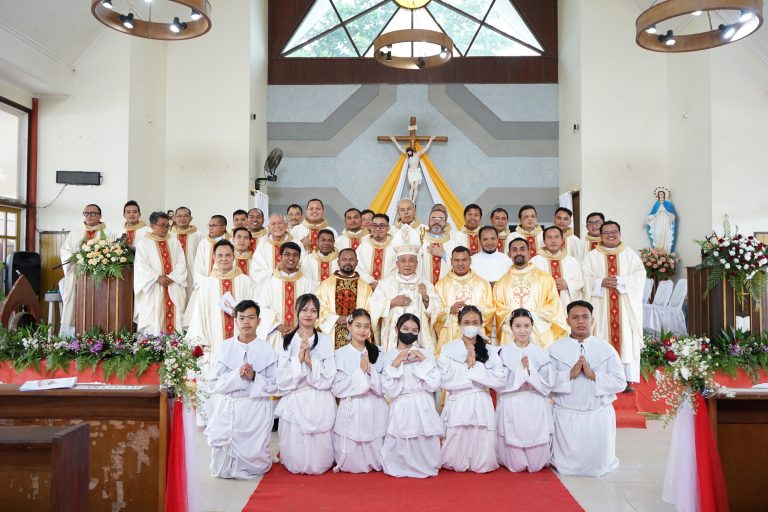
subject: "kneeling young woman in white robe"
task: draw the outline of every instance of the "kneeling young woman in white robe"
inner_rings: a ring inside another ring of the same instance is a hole
[[[340,400],[334,427],[333,441],[336,463],[334,471],[357,473],[363,473],[382,470],[381,451],[387,426],[388,406],[383,396],[381,373],[384,368],[384,354],[370,340],[372,332],[370,314],[364,309],[356,309],[350,314],[349,330],[351,338],[349,343],[336,351],[335,356],[337,371],[332,388],[332,393]]]
[[[383,470],[388,476],[422,478],[438,475],[440,464],[440,438],[443,434],[443,425],[436,411],[433,393],[440,387],[440,375],[431,350],[411,347],[418,340],[420,321],[415,315],[407,313],[399,317],[395,327],[398,334],[398,345],[387,354],[383,374],[383,391],[391,401],[386,435],[382,451]]]
[[[277,384],[279,392],[285,395],[279,401],[274,414],[279,417],[278,432],[281,462],[291,473],[320,474],[331,468],[334,458],[332,435],[336,412],[336,402],[330,390],[336,373],[333,339],[313,328],[318,317],[319,303],[317,297],[311,294],[305,294],[298,297],[296,304],[298,328],[285,336],[278,355]]]
[[[504,371],[496,350],[479,335],[483,324],[481,312],[476,306],[467,305],[458,312],[458,319],[463,338],[447,343],[442,349],[438,364],[441,376],[441,386],[449,393],[441,416],[447,429],[441,452],[443,468],[461,472],[468,471],[483,473],[498,469],[496,449],[497,438],[495,413],[488,388],[501,386],[504,381]]]
[[[533,316],[528,310],[520,308],[513,311],[510,318],[510,324],[514,337],[514,342],[503,346],[499,353],[505,372],[505,383],[497,388],[498,396],[496,412],[498,435],[498,458],[501,464],[513,472],[525,471],[536,472],[549,464],[551,455],[551,438],[553,429],[552,410],[547,398],[552,388],[552,376],[550,360],[548,352],[532,343],[530,337],[533,326]]]
[[[220,396],[215,411],[209,419],[205,432],[212,450],[210,467],[213,476],[223,478],[252,479],[269,471],[272,463],[270,445],[273,420],[273,403],[270,397],[276,393],[276,369],[277,357],[271,346],[267,342],[256,337],[260,309],[253,300],[244,300],[235,306],[236,324],[239,332],[238,336],[224,341],[217,350],[212,372],[208,384],[210,392]]]

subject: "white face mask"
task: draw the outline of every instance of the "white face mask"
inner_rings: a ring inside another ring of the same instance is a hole
[[[473,338],[477,336],[480,332],[480,326],[464,326],[460,329],[462,330],[462,335],[467,338]]]

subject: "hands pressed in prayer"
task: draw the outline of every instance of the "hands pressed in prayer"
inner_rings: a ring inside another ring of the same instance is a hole
[[[476,355],[475,351],[474,346],[467,348],[467,356],[466,361],[467,367],[471,369],[475,365],[476,361]]]
[[[390,307],[404,307],[410,305],[412,301],[410,298],[405,295],[398,295],[392,299],[390,303]]]
[[[530,376],[530,373],[529,360],[527,355],[523,355],[523,357],[521,359],[521,363],[524,369],[527,370],[527,371]]]
[[[171,279],[166,276],[159,276],[157,280],[157,281],[160,285],[165,287],[169,286],[173,283],[172,279]]]
[[[564,291],[568,291],[568,286],[566,281],[561,277],[562,278],[559,278],[555,279],[556,285],[558,292]]]
[[[616,288],[617,284],[617,278],[615,277],[607,277],[602,280],[602,284],[601,285],[602,287],[611,289]]]
[[[464,301],[458,301],[452,305],[450,309],[450,313],[456,316],[459,312],[465,305]]]
[[[578,377],[582,370],[582,365],[585,360],[583,356],[580,356],[580,357],[576,363],[572,368],[569,375],[571,380],[572,380]]]
[[[250,381],[254,381],[255,373],[251,364],[245,362],[239,369],[239,375],[244,378]]]
[[[395,368],[399,367],[409,355],[410,350],[402,350],[396,357],[396,358],[392,361],[391,366]]]
[[[585,376],[589,379],[594,381],[596,378],[595,372],[592,370],[588,362],[584,356],[583,355],[579,358],[582,360],[582,371]]]
[[[361,371],[365,374],[369,374],[370,376],[371,371],[371,367],[367,350],[366,350],[361,357],[360,366]]]
[[[305,363],[311,370],[312,366],[311,350],[309,344],[309,339],[301,339],[301,343],[299,353],[299,361]]]

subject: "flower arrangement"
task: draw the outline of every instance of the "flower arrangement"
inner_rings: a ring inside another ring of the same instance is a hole
[[[702,263],[699,267],[710,268],[705,294],[727,279],[740,299],[743,308],[745,295],[748,295],[759,305],[768,281],[768,246],[751,236],[744,236],[738,233],[738,225],[733,233],[729,222],[727,214],[723,222],[723,236],[718,238],[714,236],[702,241],[695,241],[701,247],[702,255]]]
[[[122,271],[124,267],[132,265],[134,261],[134,250],[121,239],[115,241],[107,238],[95,238],[83,242],[79,251],[70,258],[69,262],[75,265],[77,276],[88,274],[94,281],[97,286],[104,278],[123,278]]]
[[[125,330],[117,333],[101,333],[93,330],[73,337],[48,337],[48,325],[42,324],[35,328],[22,328],[12,331],[0,327],[0,361],[9,361],[18,372],[31,367],[40,372],[42,360],[46,362],[46,370],[51,373],[57,370],[68,371],[73,362],[78,370],[94,369],[101,363],[105,380],[113,375],[123,380],[132,373],[139,377],[153,364],[160,364],[159,374],[162,384],[172,389],[177,399],[191,406],[198,405],[200,392],[194,382],[201,370],[199,359],[204,353],[202,346],[189,344],[182,333],[153,337],[142,335]]]
[[[669,254],[659,251],[654,248],[648,248],[640,250],[640,254],[647,276],[657,281],[670,279],[675,274],[678,260],[677,256],[674,252]]]
[[[661,353],[665,364],[655,370],[655,375],[657,386],[652,395],[654,400],[662,400],[667,404],[665,424],[675,417],[680,406],[685,401],[689,401],[695,409],[696,401],[692,399],[698,393],[706,397],[716,394],[723,394],[728,395],[727,388],[715,382],[715,367],[713,363],[709,339],[690,336],[675,338],[665,334],[654,349],[657,353]]]

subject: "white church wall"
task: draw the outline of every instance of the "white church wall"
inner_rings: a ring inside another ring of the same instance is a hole
[[[263,175],[262,168],[269,150],[267,146],[267,119],[268,67],[267,42],[268,26],[268,3],[261,0],[251,0],[250,73],[250,111],[256,117],[250,121],[249,184],[256,178]],[[250,197],[248,207],[254,206],[252,197]]]
[[[558,48],[559,52],[558,69],[560,117],[559,132],[559,161],[560,175],[559,179],[560,193],[582,189],[582,161],[580,124],[581,120],[581,58],[581,3],[569,0],[558,2]],[[582,234],[585,229],[585,216],[588,212],[582,212],[581,225]]]
[[[5,98],[25,107],[30,108],[32,107],[32,95],[25,91],[9,83],[0,80],[0,96]]]

